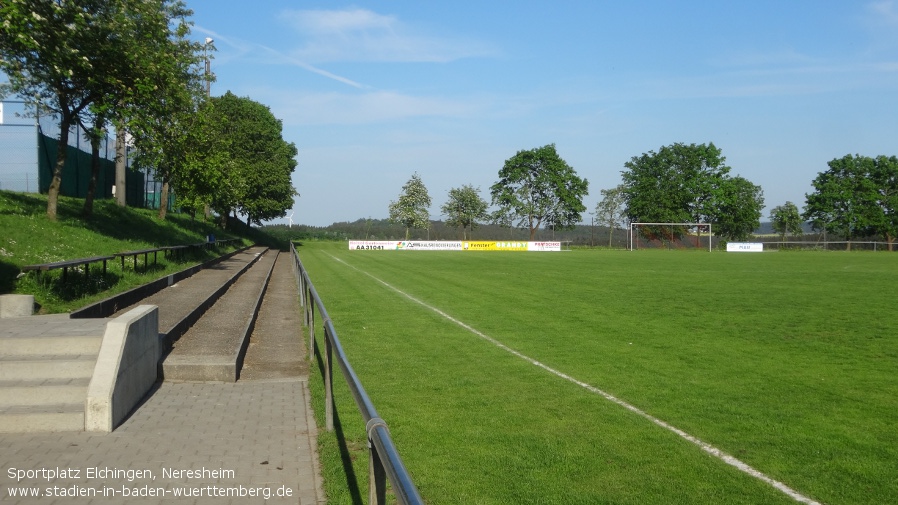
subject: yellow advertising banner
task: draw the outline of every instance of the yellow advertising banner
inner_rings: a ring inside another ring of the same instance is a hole
[[[524,252],[528,251],[528,242],[524,241],[465,241],[463,244],[463,251],[519,251]]]

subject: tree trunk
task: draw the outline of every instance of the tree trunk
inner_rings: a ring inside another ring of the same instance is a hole
[[[159,208],[158,217],[161,221],[166,219],[169,188],[169,183],[167,179],[164,179],[162,185],[160,193],[160,204]]]
[[[58,198],[60,192],[61,180],[66,161],[68,144],[69,130],[73,121],[72,116],[67,110],[66,104],[60,104],[63,111],[61,115],[59,141],[55,168],[48,192],[47,217],[52,220],[56,220],[57,216]]]
[[[126,172],[127,156],[125,140],[125,133],[121,125],[116,126],[116,139],[115,148],[116,152],[115,161],[115,199],[117,204],[123,207],[127,205],[126,198]]]
[[[99,136],[91,135],[91,173],[87,192],[82,211],[82,216],[87,218],[92,216],[93,206],[100,169],[100,159],[99,148],[100,140]]]

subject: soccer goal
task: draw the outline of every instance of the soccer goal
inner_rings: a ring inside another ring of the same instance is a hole
[[[629,235],[629,242],[630,250],[658,248],[671,249],[706,249],[710,252],[712,248],[713,235],[710,223],[644,223],[636,222],[630,224]]]

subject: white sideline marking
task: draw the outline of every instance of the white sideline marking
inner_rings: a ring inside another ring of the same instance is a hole
[[[390,289],[416,303],[434,312],[503,350],[555,375],[602,397],[638,415],[692,443],[711,455],[747,474],[770,485],[800,503],[811,505],[824,505],[821,503],[803,495],[785,484],[770,477],[738,459],[711,445],[642,410],[637,407],[602,390],[548,366],[513,349],[446,313],[410,295],[365,271],[353,266],[334,256],[329,255],[335,260],[370,277]]]

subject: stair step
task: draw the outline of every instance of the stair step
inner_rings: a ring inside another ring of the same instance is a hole
[[[162,364],[164,381],[236,382],[239,372],[239,367],[250,330],[272,270],[277,254],[269,252],[264,255],[237,280],[216,302],[176,343]]]
[[[83,355],[98,354],[103,334],[95,335],[49,336],[26,337],[22,336],[0,338],[0,356],[38,356],[51,354],[56,355],[72,355],[76,356]]]
[[[0,381],[30,380],[43,379],[59,379],[90,378],[96,365],[97,355],[89,355],[53,356],[44,355],[22,356],[0,356]]]
[[[78,379],[55,379],[0,381],[0,406],[29,406],[45,404],[68,404],[81,403],[82,409],[90,379],[80,378]]]
[[[84,431],[84,405],[83,401],[79,403],[64,403],[48,405],[0,407],[0,433],[24,433],[47,432]]]

